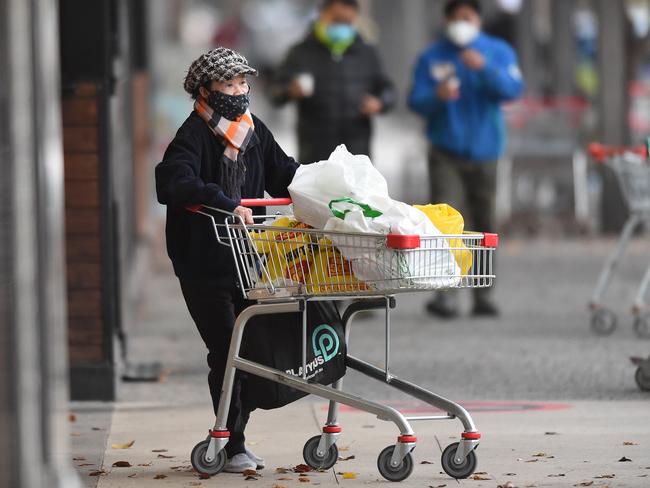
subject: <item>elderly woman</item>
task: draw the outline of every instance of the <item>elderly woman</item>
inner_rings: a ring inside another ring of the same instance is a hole
[[[156,168],[156,186],[158,201],[167,206],[166,238],[168,251],[188,309],[208,350],[207,360],[210,370],[208,379],[215,415],[217,410],[232,330],[236,316],[248,305],[236,285],[237,280],[231,250],[218,244],[212,229],[200,215],[192,214],[185,209],[188,205],[203,204],[237,214],[247,223],[252,223],[252,210],[239,205],[241,198],[262,198],[265,190],[273,197],[287,197],[288,187],[298,166],[294,159],[285,154],[263,122],[249,112],[249,86],[246,76],[258,74],[242,55],[232,50],[220,47],[202,55],[193,62],[185,79],[184,88],[195,101],[193,111],[179,129]],[[229,459],[224,471],[237,472],[264,467],[264,461],[245,447],[244,431],[251,412],[243,400],[246,387],[245,379],[237,376],[227,424],[231,437],[225,449]]]

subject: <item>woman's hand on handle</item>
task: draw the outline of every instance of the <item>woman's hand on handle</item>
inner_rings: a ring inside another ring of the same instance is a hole
[[[253,215],[252,211],[250,208],[239,206],[234,209],[233,213],[241,218],[246,225],[250,225],[254,224]]]

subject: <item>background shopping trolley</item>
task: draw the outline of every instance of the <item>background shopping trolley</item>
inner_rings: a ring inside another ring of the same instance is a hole
[[[239,285],[245,297],[258,302],[243,311],[236,319],[226,366],[226,372],[215,424],[208,437],[196,445],[191,454],[192,465],[200,473],[214,475],[222,471],[227,461],[224,447],[230,438],[226,425],[236,369],[330,400],[327,420],[321,434],[308,440],[303,447],[304,461],[314,469],[330,469],[338,460],[337,440],[342,430],[338,422],[338,405],[343,404],[374,414],[380,419],[394,423],[400,432],[396,442],[382,450],[376,463],[383,477],[391,481],[402,481],[410,475],[414,466],[411,454],[417,440],[409,422],[415,420],[459,419],[463,427],[460,441],[450,444],[442,453],[442,468],[453,478],[467,478],[477,468],[475,451],[481,437],[469,413],[461,406],[419,386],[396,377],[390,371],[390,310],[395,307],[394,294],[452,287],[490,287],[494,281],[493,255],[498,244],[498,236],[494,234],[470,233],[440,236],[412,236],[330,232],[298,226],[284,228],[261,224],[278,216],[255,216],[256,225],[246,225],[238,216],[203,206],[189,209],[210,219],[220,245],[230,246],[238,275]],[[444,415],[407,418],[394,408],[342,391],[342,379],[330,387],[308,381],[306,377],[306,347],[307,301],[352,300],[343,315],[347,345],[352,318],[359,312],[379,308],[385,309],[385,368],[379,368],[350,355],[346,356],[346,366],[399,390],[443,411]],[[240,350],[246,325],[254,316],[302,311],[302,378],[240,357]],[[322,278],[332,266],[350,269],[356,265],[343,258],[346,250],[372,255],[374,267],[382,270],[381,277],[370,281],[359,281],[350,273],[342,280],[333,283]],[[273,275],[274,260],[290,249],[307,245],[312,259],[292,268],[292,273]],[[242,206],[290,205],[290,199],[242,200]],[[259,249],[273,247],[279,252],[262,253]]]
[[[630,215],[624,226],[616,247],[607,259],[599,277],[589,305],[591,310],[591,329],[599,335],[610,335],[617,327],[617,318],[614,312],[603,306],[603,297],[610,282],[613,273],[634,233],[643,226],[650,232],[650,162],[648,158],[650,141],[645,146],[633,148],[610,147],[599,144],[590,144],[589,155],[598,163],[607,165],[616,175],[624,199],[629,210]],[[647,309],[645,300],[650,284],[650,265],[649,265],[640,284],[633,304],[634,328],[639,337],[650,338],[650,313]]]

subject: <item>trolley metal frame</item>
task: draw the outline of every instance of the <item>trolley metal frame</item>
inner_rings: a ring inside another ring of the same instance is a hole
[[[475,452],[481,437],[468,411],[460,405],[392,374],[390,368],[391,311],[396,305],[394,294],[409,291],[423,291],[432,287],[404,278],[392,280],[391,286],[383,289],[367,289],[356,283],[347,283],[342,290],[330,289],[324,293],[288,282],[274,283],[256,246],[254,231],[268,231],[272,227],[260,225],[246,225],[239,216],[204,206],[197,206],[189,210],[210,218],[218,243],[232,248],[241,290],[245,297],[259,302],[241,312],[235,322],[226,365],[226,370],[216,419],[207,439],[198,443],[192,453],[192,464],[197,471],[211,475],[219,473],[226,464],[225,446],[230,438],[226,423],[228,416],[236,370],[240,370],[329,400],[327,420],[320,435],[308,440],[303,450],[304,460],[314,469],[329,469],[338,459],[337,439],[342,430],[338,422],[338,405],[343,404],[376,415],[378,419],[394,423],[399,433],[396,443],[383,450],[378,459],[378,469],[389,481],[401,481],[411,475],[413,463],[410,453],[415,447],[417,440],[409,422],[418,421],[459,419],[463,427],[460,441],[447,446],[442,455],[442,468],[451,476],[458,479],[470,476],[476,468]],[[385,309],[384,331],[385,351],[384,368],[379,368],[348,354],[346,366],[443,411],[444,415],[407,417],[394,408],[342,391],[343,378],[330,387],[311,382],[306,377],[307,302],[315,300],[348,300],[355,299],[346,309],[342,318],[345,328],[345,340],[347,345],[353,319],[361,311]],[[303,318],[302,378],[240,357],[240,351],[246,325],[254,316],[301,311]],[[463,250],[470,251],[475,262],[472,271],[452,285],[458,287],[490,287],[495,277],[492,268],[492,257],[498,244],[498,235],[471,233],[463,235],[430,237],[446,242],[469,243],[470,248],[462,246]],[[243,206],[290,205],[290,199],[256,199],[242,201]],[[419,252],[414,243],[403,246],[398,243],[396,252]],[[301,238],[306,234],[325,235],[323,231],[305,229],[298,232]],[[387,239],[386,236],[360,234],[351,236],[367,239]],[[272,228],[278,231],[292,232],[295,240],[296,229]],[[265,220],[278,215],[264,215],[254,219]],[[225,218],[222,225],[216,215]],[[440,252],[443,248],[435,248],[431,252]]]
[[[617,328],[617,315],[602,302],[615,270],[620,262],[632,238],[638,230],[644,228],[650,233],[650,162],[648,158],[648,146],[637,148],[621,148],[592,144],[589,148],[589,153],[597,163],[603,164],[612,170],[616,176],[622,195],[629,210],[630,214],[622,230],[616,246],[606,260],[598,278],[589,306],[591,313],[591,329],[599,335],[610,335]],[[646,297],[650,288],[650,264],[645,272],[636,292],[632,307],[632,312],[634,319],[634,329],[639,338],[650,338],[650,314],[646,302]]]

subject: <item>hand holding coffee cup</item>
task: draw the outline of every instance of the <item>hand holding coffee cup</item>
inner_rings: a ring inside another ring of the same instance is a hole
[[[314,94],[315,79],[311,73],[302,73],[295,77],[291,83],[289,87],[289,94],[291,98],[297,99],[310,97]]]
[[[453,76],[439,83],[437,90],[437,95],[441,100],[448,101],[452,101],[456,100],[460,98],[460,81],[457,77]]]

